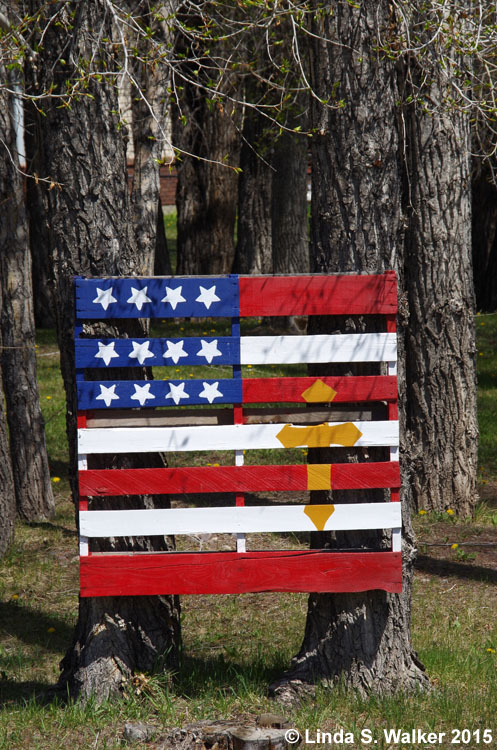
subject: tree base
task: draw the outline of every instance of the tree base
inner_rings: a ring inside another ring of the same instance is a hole
[[[308,617],[304,642],[289,671],[269,687],[270,696],[286,704],[296,703],[309,693],[310,686],[320,683],[330,688],[343,687],[357,691],[361,696],[416,692],[430,689],[430,683],[423,666],[412,648],[405,616],[404,595],[394,595],[379,591],[370,591],[363,594],[312,594],[309,599]]]
[[[85,702],[91,697],[99,703],[122,692],[126,684],[135,672],[177,671],[178,665],[177,658],[180,633],[179,615],[180,609],[177,597],[142,597],[115,597],[80,599],[79,619],[73,643],[61,663],[61,674],[58,687],[73,699]]]

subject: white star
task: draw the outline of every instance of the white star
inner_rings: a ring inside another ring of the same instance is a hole
[[[93,301],[94,304],[101,304],[104,310],[107,310],[108,306],[113,303],[117,303],[117,299],[112,296],[113,287],[106,289],[101,289],[97,287],[97,297]]]
[[[129,354],[129,358],[136,358],[141,366],[147,358],[152,358],[156,355],[149,351],[150,340],[140,344],[139,342],[132,341],[133,351]]]
[[[183,340],[176,343],[168,340],[166,342],[168,347],[166,351],[163,355],[164,358],[172,358],[174,363],[177,364],[180,358],[189,356],[183,349],[184,342]]]
[[[166,399],[172,398],[175,404],[178,405],[181,399],[186,399],[190,397],[185,391],[185,384],[184,382],[178,385],[175,385],[171,383],[169,385],[169,392],[166,396]]]
[[[207,289],[199,285],[199,288],[201,293],[196,299],[197,302],[202,302],[208,310],[214,301],[215,302],[220,301],[220,299],[215,293],[216,287],[215,285]]]
[[[143,304],[152,302],[152,300],[146,296],[147,289],[147,285],[142,289],[137,289],[131,286],[131,297],[126,301],[131,304],[134,303],[139,311],[141,311]]]
[[[150,390],[150,384],[148,384],[141,386],[134,384],[135,390],[135,394],[131,395],[131,400],[135,400],[139,401],[141,407],[143,406],[148,399],[155,399],[155,396],[149,392]]]
[[[119,400],[119,396],[115,393],[116,384],[109,387],[107,387],[100,385],[100,391],[101,389],[100,395],[96,397],[96,400],[103,400],[108,408],[113,400]]]
[[[204,341],[206,340],[201,340],[201,349],[197,352],[197,356],[201,356],[205,357],[208,363],[211,364],[214,357],[221,356],[221,351],[217,347],[217,339],[210,342]]]
[[[160,302],[169,302],[173,310],[175,310],[178,303],[187,301],[181,294],[182,290],[182,286],[175,288],[171,288],[166,285],[166,293],[165,297]]]
[[[199,397],[206,398],[211,405],[215,398],[222,397],[223,395],[218,389],[219,382],[215,382],[211,384],[207,383],[208,382],[203,382],[204,389],[199,393]]]
[[[98,346],[99,350],[97,354],[95,354],[95,358],[99,358],[103,359],[106,366],[108,366],[112,358],[118,358],[119,354],[114,350],[115,342],[112,342],[106,345],[101,342],[98,342]]]

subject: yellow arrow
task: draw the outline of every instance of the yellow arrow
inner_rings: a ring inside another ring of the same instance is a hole
[[[312,447],[327,447],[333,444],[344,446],[353,446],[362,435],[359,429],[351,422],[341,424],[333,425],[326,423],[312,426],[298,427],[287,423],[276,436],[285,448],[305,446]]]
[[[312,385],[302,392],[301,396],[306,402],[311,403],[313,402],[318,403],[327,403],[333,401],[337,393],[336,391],[324,383],[321,379],[317,379]]]
[[[304,512],[311,520],[319,531],[323,531],[327,521],[334,512],[335,509],[333,505],[306,505],[304,511]]]

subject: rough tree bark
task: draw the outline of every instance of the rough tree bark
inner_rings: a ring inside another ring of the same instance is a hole
[[[376,56],[372,49],[378,25],[389,24],[389,5],[387,0],[365,0],[359,4],[336,2],[332,13],[315,14],[311,58],[313,82],[316,91],[325,99],[335,92],[337,101],[344,99],[344,106],[330,110],[313,106],[312,170],[311,270],[315,272],[379,272],[391,268],[400,270],[403,242],[401,203],[402,182],[399,161],[399,137],[396,124],[396,78],[393,64]],[[322,680],[331,686],[342,684],[362,693],[420,689],[427,685],[426,675],[413,650],[410,635],[411,585],[415,551],[408,496],[403,494],[403,548],[404,582],[402,595],[373,591],[357,594],[311,594],[303,643],[287,674],[271,687],[273,694],[290,697],[310,683]],[[335,533],[322,535],[315,544],[331,548],[370,547],[381,549],[388,540],[381,534]],[[317,331],[364,330],[364,321],[344,318],[317,320]],[[333,492],[333,502],[354,502],[353,492]],[[349,455],[352,460],[363,461],[373,456],[373,451],[357,451]],[[330,493],[312,493],[312,502],[331,502]],[[344,452],[328,450],[325,460],[345,460]],[[340,40],[340,44],[327,44],[319,41],[320,37]],[[363,374],[365,365],[346,371]],[[321,448],[310,460],[324,459]]]
[[[10,437],[10,449],[18,516],[27,521],[43,520],[54,516],[55,506],[50,479],[43,420],[40,405],[36,374],[35,337],[28,228],[25,208],[23,182],[19,169],[13,106],[13,98],[3,90],[0,94],[0,134],[3,152],[0,162],[0,283],[2,287],[2,304],[0,308],[0,324],[2,331],[3,346],[0,355]],[[12,77],[2,61],[0,68],[0,79],[7,80]],[[6,17],[8,9],[4,3],[0,3],[0,9]]]
[[[2,388],[1,367],[0,362],[0,516],[1,520],[0,525],[0,558],[4,555],[9,545],[14,537],[14,523],[16,511],[15,502],[15,492],[11,461],[10,457],[9,442],[7,424],[5,416],[5,405]],[[2,346],[1,328],[0,330],[0,350]],[[2,300],[1,287],[0,289],[0,305]]]
[[[39,119],[39,141],[46,172],[61,186],[49,191],[39,184],[45,211],[45,225],[52,257],[61,366],[67,395],[68,427],[71,466],[74,473],[76,456],[75,431],[76,408],[74,370],[72,275],[135,275],[150,267],[149,261],[135,244],[131,218],[124,144],[118,131],[116,90],[111,81],[90,81],[86,90],[91,96],[75,97],[70,107],[60,107],[57,100],[46,99],[42,103],[44,116]],[[176,668],[179,639],[179,605],[176,597],[111,597],[80,600],[79,617],[73,643],[62,664],[61,686],[82,699],[92,695],[99,700],[118,691],[134,670],[149,671],[159,666]],[[65,90],[67,78],[78,75],[74,62],[92,59],[93,32],[98,28],[100,37],[112,38],[112,26],[107,4],[101,0],[90,3],[69,2],[58,7],[57,26],[49,24],[38,53],[36,91],[47,91],[51,83],[55,93]],[[158,507],[166,502],[166,497],[142,497],[142,507]],[[115,47],[110,43],[106,49],[106,68],[109,72],[115,64]],[[138,329],[119,324],[120,334],[136,335]],[[32,0],[32,10],[50,12],[40,0]],[[145,541],[129,540],[132,549],[144,549]],[[157,465],[157,459],[146,457],[147,466]],[[157,542],[167,549],[167,540],[158,538]],[[110,328],[100,330],[100,336],[110,332]]]
[[[407,407],[407,436],[411,446],[410,467],[414,503],[417,509],[444,511],[450,508],[463,517],[473,512],[477,499],[476,484],[478,453],[476,358],[474,323],[474,295],[471,252],[471,141],[469,116],[455,108],[426,114],[421,106],[414,106],[406,113],[407,141],[406,161],[409,169],[405,273],[410,325],[406,329]],[[429,99],[434,102],[444,101],[443,75],[438,67],[432,77]]]
[[[238,208],[237,245],[233,271],[242,274],[267,274],[273,271],[272,256],[271,199],[272,189],[271,150],[272,137],[268,132],[268,122],[261,114],[251,108],[247,108],[244,118],[243,135],[240,158],[241,171],[238,182]]]

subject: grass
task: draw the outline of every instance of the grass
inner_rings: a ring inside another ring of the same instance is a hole
[[[139,675],[120,701],[100,705],[63,705],[50,699],[50,688],[58,678],[58,664],[70,642],[77,615],[78,569],[74,514],[69,494],[64,401],[55,336],[52,331],[39,331],[37,346],[41,401],[46,422],[51,471],[58,512],[54,522],[18,526],[14,543],[0,565],[0,750],[116,749],[121,747],[124,723],[141,721],[171,728],[201,719],[253,718],[265,710],[275,710],[266,697],[266,685],[283,671],[300,646],[306,620],[306,594],[249,594],[233,596],[182,596],[183,653],[180,673],[172,684],[162,675]],[[490,729],[497,737],[497,621],[496,559],[483,547],[463,547],[464,542],[495,537],[497,512],[491,496],[469,523],[445,514],[429,514],[415,518],[422,556],[434,555],[432,543],[447,543],[443,569],[432,564],[419,566],[414,579],[412,629],[413,643],[430,676],[434,688],[431,694],[364,699],[349,693],[319,688],[315,699],[285,712],[288,720],[302,731],[336,731],[341,728],[359,738],[362,729],[371,729],[374,748],[389,748],[382,730],[394,728],[432,730],[448,734],[455,728]],[[497,475],[497,367],[497,316],[477,316],[481,447],[481,481],[491,487]],[[462,542],[457,550],[450,547],[452,540]],[[300,450],[294,460],[306,459]],[[451,747],[444,741],[436,747]]]

